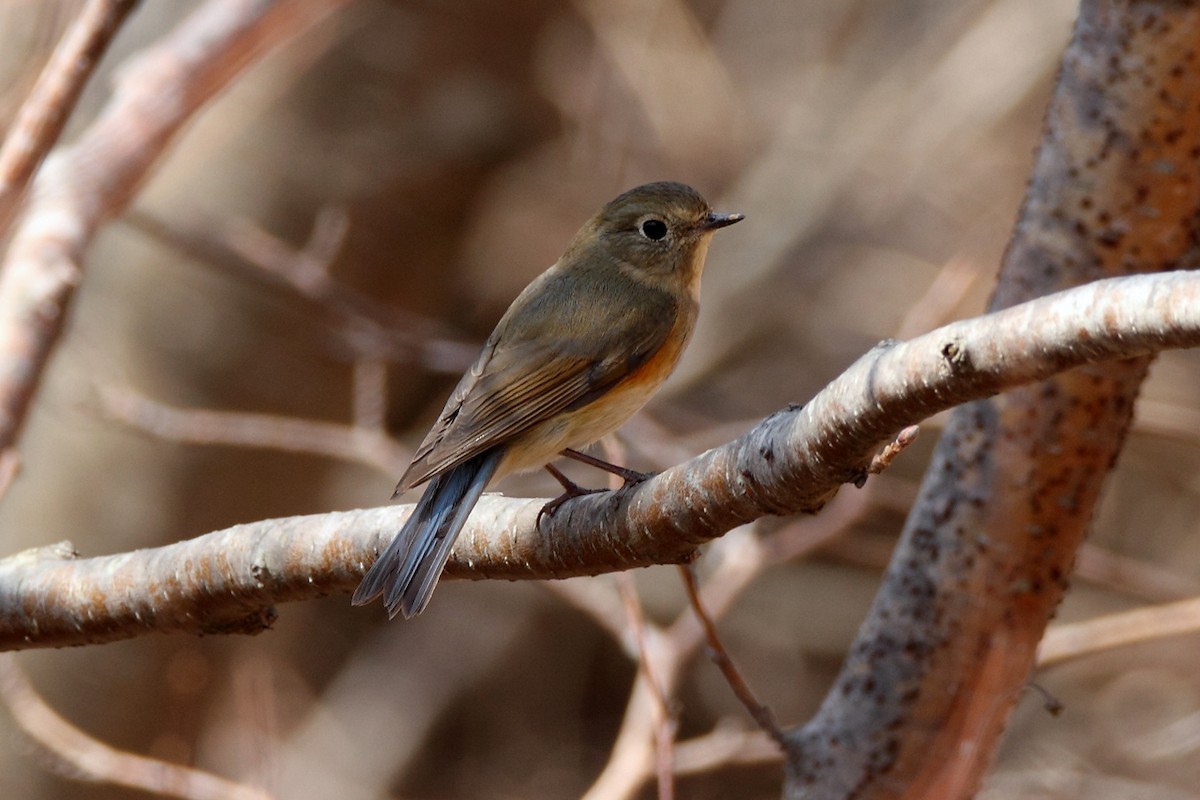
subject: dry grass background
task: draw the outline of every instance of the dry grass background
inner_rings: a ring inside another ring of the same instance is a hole
[[[344,208],[350,224],[334,275],[379,300],[439,321],[454,339],[479,342],[524,283],[553,261],[580,222],[621,189],[669,177],[697,185],[721,210],[746,212],[748,220],[713,242],[698,335],[677,377],[628,430],[629,464],[652,469],[725,440],[789,401],[803,401],[880,338],[917,333],[982,308],[1020,200],[1059,56],[1076,8],[1065,0],[788,2],[713,0],[434,3],[363,0],[246,74],[190,127],[135,203],[135,216],[176,228],[247,221],[300,246],[322,208]],[[100,647],[20,655],[39,690],[69,721],[119,747],[201,767],[291,797],[367,796],[560,798],[582,795],[608,759],[636,667],[595,623],[540,584],[454,583],[441,588],[428,613],[409,623],[386,624],[378,608],[352,610],[346,596],[282,607],[274,631],[254,638],[148,638]],[[99,237],[69,330],[24,438],[25,470],[0,511],[5,553],[67,538],[88,555],[172,542],[242,521],[383,503],[403,464],[388,472],[290,452],[166,443],[104,418],[95,387],[124,386],[171,404],[344,422],[351,415],[353,372],[314,310],[277,288],[180,250],[125,219]],[[1042,672],[1035,680],[1066,706],[1053,718],[1033,690],[1020,702],[984,798],[1185,798],[1200,781],[1200,684],[1192,635],[1104,654]],[[1137,424],[1096,523],[1090,554],[1060,617],[1076,620],[1200,590],[1197,358],[1170,352],[1157,362]],[[802,721],[818,705],[867,606],[936,432],[936,423],[883,479],[872,508],[820,554],[765,572],[721,623],[728,645],[760,695],[784,722]],[[8,2],[0,7],[0,124],[5,124],[78,2]],[[70,781],[69,770],[27,743],[0,711],[0,797],[120,797],[128,792]],[[400,441],[416,443],[456,378],[412,364],[392,367],[386,416]],[[684,738],[745,715],[714,668],[701,658],[688,670],[677,708]],[[99,109],[114,65],[178,21],[185,4],[144,2],[122,33],[68,129],[67,139]],[[778,764],[712,770],[680,781],[682,797],[777,797]],[[649,618],[670,620],[685,603],[675,570],[662,567],[635,576]],[[554,487],[540,474],[505,482],[505,492],[549,495]]]

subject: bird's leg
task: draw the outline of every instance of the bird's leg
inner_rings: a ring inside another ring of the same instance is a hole
[[[573,498],[590,494],[600,493],[606,491],[605,489],[586,489],[580,486],[551,464],[545,464],[545,468],[562,486],[564,490],[562,494],[550,501],[539,511],[535,525],[540,528],[541,519],[545,515],[552,515],[564,503]]]
[[[576,450],[568,448],[561,451],[561,455],[619,476],[624,480],[626,487],[640,483],[654,476],[657,473],[643,473],[613,464],[604,460]]]
[[[585,489],[577,484],[551,464],[545,464],[545,469],[563,486],[564,492],[546,504],[539,512],[536,522],[539,527],[543,516],[552,515],[562,504],[576,497],[608,491],[604,489]],[[567,448],[561,451],[561,455],[617,475],[623,480],[626,487],[638,484],[652,477],[656,473],[644,473],[619,466],[579,451]]]

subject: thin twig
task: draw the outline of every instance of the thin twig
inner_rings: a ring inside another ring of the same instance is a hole
[[[4,239],[30,181],[44,158],[57,141],[87,82],[122,24],[138,3],[134,0],[90,0],[62,38],[29,95],[23,103],[0,148],[0,242]]]
[[[844,540],[854,524],[863,518],[869,510],[879,507],[885,478],[874,480],[860,491],[840,494],[820,515],[796,519],[763,538],[763,546],[767,553],[764,559],[768,565],[798,559],[823,550]],[[705,594],[705,608],[713,609],[712,603]]]
[[[411,456],[410,451],[379,429],[301,419],[269,414],[201,409],[182,409],[159,402],[126,387],[99,387],[99,396],[106,416],[165,440],[195,444],[250,447],[316,455],[367,465],[390,475],[399,471]]]
[[[657,789],[659,800],[672,800],[674,793],[674,737],[677,726],[670,709],[670,702],[663,686],[658,681],[647,638],[647,627],[632,575],[626,572],[617,575],[617,585],[625,607],[627,618],[637,644],[639,666],[651,691],[654,703]]]
[[[67,765],[84,780],[106,783],[185,800],[267,800],[272,796],[262,790],[227,780],[203,771],[119,750],[88,735],[58,715],[38,694],[12,655],[0,655],[0,695],[23,732]]]
[[[387,365],[380,359],[360,359],[355,362],[353,373],[353,408],[352,415],[355,431],[370,431],[386,438],[385,418],[387,402]]]
[[[704,604],[713,618],[721,618],[768,564],[767,552],[755,531],[755,524],[731,532],[707,548],[706,559],[716,564],[702,590]],[[685,608],[672,623],[667,632],[667,638],[682,660],[688,659],[705,641],[704,630],[697,617]]]
[[[316,217],[308,242],[299,250],[248,220],[212,221],[199,212],[189,212],[187,222],[167,222],[133,210],[124,219],[136,229],[211,266],[233,271],[239,276],[284,289],[320,309],[340,333],[340,346],[357,357],[417,363],[428,370],[456,375],[472,363],[478,352],[478,343],[458,341],[444,324],[391,306],[338,280],[329,270],[347,231],[347,218],[343,209],[325,208]]]
[[[696,578],[689,565],[679,565],[679,570],[692,608],[703,627],[709,646],[709,655],[721,671],[737,698],[746,708],[759,727],[786,751],[788,744],[786,737],[769,708],[758,700],[721,641],[714,624],[703,607]]]
[[[1185,443],[1192,447],[1200,446],[1200,409],[1190,408],[1179,403],[1168,402],[1147,397],[1138,399],[1137,416],[1133,428],[1138,434],[1159,437],[1177,443]]]
[[[919,434],[919,426],[912,425],[903,429],[892,442],[888,444],[879,452],[873,456],[867,470],[868,474],[879,474],[888,468],[901,452],[915,442]]]
[[[627,701],[620,729],[610,751],[609,758],[602,771],[584,795],[582,800],[625,800],[633,797],[648,778],[655,774],[655,764],[650,752],[650,746],[655,740],[656,722],[652,692],[643,672],[639,669]],[[670,674],[660,674],[660,679],[676,679],[678,667],[677,663],[670,663],[663,669]]]
[[[19,453],[16,449],[10,448],[0,452],[0,501],[4,498],[20,470],[21,461]]]
[[[636,658],[636,643],[627,641],[628,627],[623,613],[620,595],[614,589],[615,583],[597,578],[579,578],[544,582],[542,586],[568,604],[589,617],[591,621],[622,645],[628,655]]]
[[[788,535],[796,534],[795,544],[804,550],[819,549],[825,554],[847,564],[879,571],[886,567],[895,545],[895,539],[879,536],[827,537],[822,533],[824,524],[848,501],[855,502],[867,492],[872,492],[872,506],[890,513],[903,514],[912,503],[911,493],[895,482],[888,484],[886,477],[872,481],[860,492],[842,494],[819,516],[800,519],[773,534],[771,538],[788,542]],[[1096,543],[1086,542],[1079,550],[1073,576],[1075,581],[1097,586],[1108,591],[1153,604],[1169,603],[1190,598],[1200,593],[1200,580],[1138,558],[1116,553]]]
[[[778,744],[765,733],[757,729],[744,729],[731,725],[719,723],[713,730],[706,734],[675,743],[676,776],[709,772],[729,765],[744,765],[779,762],[783,758]]]
[[[943,324],[951,318],[951,311],[963,298],[979,277],[980,272],[968,259],[954,258],[946,262],[919,298],[911,303],[895,334],[897,338],[910,338]]]
[[[1037,666],[1043,668],[1103,651],[1162,638],[1200,632],[1200,597],[1183,601],[1107,615],[1082,622],[1057,625],[1050,628],[1038,647]]]
[[[1148,603],[1159,604],[1189,599],[1200,594],[1200,582],[1195,575],[1183,574],[1166,566],[1115,552],[1096,543],[1088,542],[1080,548],[1075,568],[1076,579],[1100,586],[1109,591],[1121,593]]]

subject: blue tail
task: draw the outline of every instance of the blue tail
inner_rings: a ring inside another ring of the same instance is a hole
[[[354,605],[365,605],[382,594],[390,619],[401,613],[406,619],[420,613],[428,603],[454,542],[485,487],[494,474],[503,455],[503,448],[495,447],[432,479],[420,500],[400,531],[368,571],[351,599]]]

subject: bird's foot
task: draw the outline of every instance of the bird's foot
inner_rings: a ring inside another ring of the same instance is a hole
[[[545,468],[563,487],[563,493],[547,503],[539,510],[536,521],[536,525],[539,529],[543,516],[552,516],[560,506],[571,499],[582,496],[604,492],[606,489],[589,489],[581,487],[552,465],[546,464]]]

